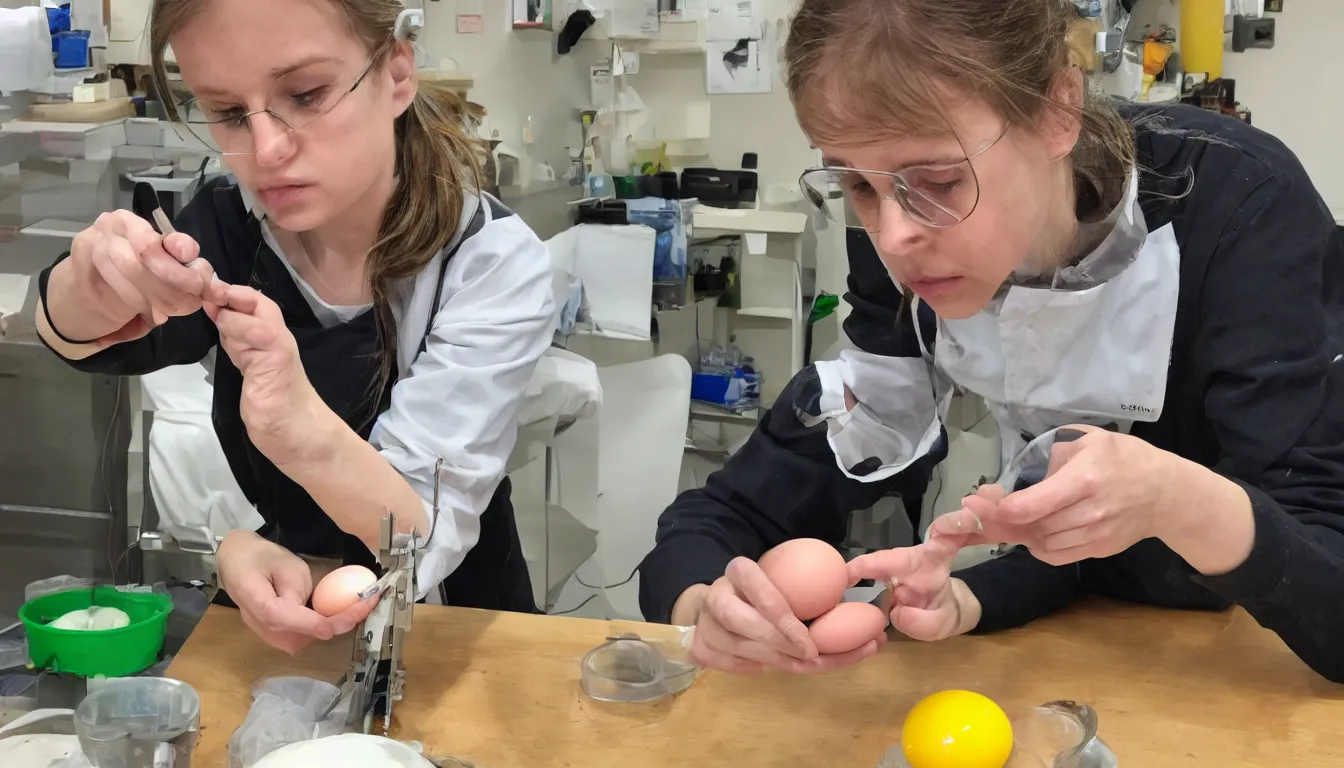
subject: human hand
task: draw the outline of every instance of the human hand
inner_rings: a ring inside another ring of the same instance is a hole
[[[951,578],[952,562],[961,548],[982,540],[982,529],[976,516],[965,508],[939,517],[931,524],[926,541],[918,545],[875,552],[855,558],[849,564],[850,578],[855,581],[871,579],[888,584],[890,589],[890,620],[896,629],[912,639],[927,641],[939,640],[970,631],[980,622],[980,604],[962,581]]]
[[[69,259],[88,303],[84,310],[96,314],[115,330],[101,336],[96,343],[103,347],[142,337],[171,317],[190,315],[202,307],[201,297],[215,277],[208,261],[199,258],[199,246],[190,236],[179,233],[162,236],[147,222],[129,211],[119,210],[100,215],[93,225],[74,236]]]
[[[688,656],[698,666],[747,675],[760,674],[772,668],[798,673],[824,672],[858,662],[874,654],[885,640],[885,634],[881,634],[856,650],[841,654],[820,655],[803,623],[792,613],[785,599],[756,562],[740,556],[730,562],[724,575],[703,591]]]
[[[1072,442],[1057,442],[1052,446],[1047,476],[1037,484],[997,499],[978,494],[962,501],[982,522],[987,539],[1026,545],[1036,558],[1053,565],[1064,565],[1090,558],[1103,558],[1122,552],[1145,538],[1164,535],[1162,528],[1180,459],[1135,437],[1088,426],[1069,426],[1086,434]]]
[[[310,566],[296,555],[250,531],[236,530],[229,533],[220,544],[216,556],[221,585],[239,608],[244,622],[269,645],[294,655],[316,641],[326,640],[352,631],[376,607],[379,597],[372,597],[333,617],[324,617],[305,606],[314,588]]]
[[[206,293],[205,311],[218,328],[221,347],[242,375],[241,416],[250,437],[259,450],[279,466],[292,461],[294,453],[315,440],[313,421],[324,406],[306,376],[300,360],[296,341],[285,323],[282,311],[274,301],[250,287],[216,283]]]

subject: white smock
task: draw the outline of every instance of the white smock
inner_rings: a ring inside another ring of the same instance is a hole
[[[980,395],[999,425],[1004,465],[1036,435],[1067,424],[1080,423],[1127,431],[1135,421],[1158,421],[1163,409],[1177,306],[1180,254],[1171,224],[1149,233],[1137,199],[1137,177],[1132,177],[1125,197],[1107,222],[1110,230],[1100,244],[1075,266],[1063,268],[1042,283],[1007,285],[983,311],[962,320],[938,320],[935,340],[921,339],[922,357],[889,357],[846,348],[837,359],[815,363],[822,390],[820,419],[826,420],[829,441],[840,469],[853,479],[871,483],[892,477],[931,451],[941,432],[953,392],[958,389]],[[845,409],[844,388],[848,387],[858,404],[851,412]]]

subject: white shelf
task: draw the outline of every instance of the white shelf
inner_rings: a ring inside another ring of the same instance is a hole
[[[682,20],[670,19],[665,16],[660,23],[660,35],[656,38],[642,38],[618,36],[613,37],[608,32],[608,19],[602,19],[585,33],[583,39],[606,43],[615,42],[623,51],[644,54],[683,55],[703,55],[706,49],[700,23],[694,20]]]
[[[755,425],[760,419],[760,408],[751,408],[738,412],[704,403],[692,401],[690,405],[690,419],[698,421],[724,423],[740,423],[748,425]]]
[[[700,205],[693,212],[693,227],[695,231],[704,230],[739,233],[756,233],[800,235],[805,231],[809,218],[806,214],[787,211],[776,211],[749,209],[729,209]]]
[[[794,313],[792,308],[764,306],[756,306],[754,307],[746,307],[736,310],[736,313],[741,316],[745,316],[786,320],[794,320]]]

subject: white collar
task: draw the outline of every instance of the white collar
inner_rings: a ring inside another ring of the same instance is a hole
[[[1090,288],[1109,281],[1122,272],[1134,261],[1145,242],[1149,230],[1138,200],[1138,171],[1132,171],[1123,198],[1106,218],[1099,222],[1081,225],[1077,240],[1082,241],[1096,236],[1102,228],[1109,230],[1094,249],[1075,264],[1058,268],[1050,277],[1014,272],[1003,288],[1017,287],[1072,291]]]

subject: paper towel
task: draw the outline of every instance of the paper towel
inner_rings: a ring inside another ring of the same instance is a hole
[[[52,43],[46,9],[39,7],[25,7],[14,9],[0,8],[0,92],[6,93],[40,87],[54,74],[54,63],[52,57]]]

